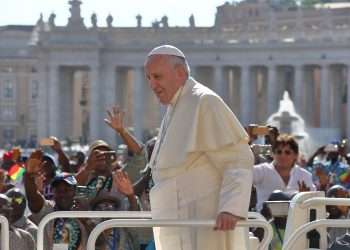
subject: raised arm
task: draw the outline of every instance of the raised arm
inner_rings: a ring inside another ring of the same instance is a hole
[[[56,137],[52,136],[49,138],[52,139],[55,145],[51,146],[52,150],[53,150],[58,154],[58,158],[59,164],[61,167],[63,172],[73,172],[70,166],[69,160],[67,156],[64,152],[61,145],[60,141]]]
[[[28,201],[28,205],[30,209],[33,213],[37,213],[41,210],[44,205],[45,200],[41,193],[39,191],[35,182],[35,178],[38,178],[40,174],[40,170],[43,163],[42,160],[43,153],[39,150],[35,150],[31,155],[26,164],[26,171],[24,175],[24,185],[26,194]]]
[[[122,110],[118,107],[113,107],[111,110],[107,110],[108,118],[104,119],[104,120],[111,128],[117,132],[122,139],[125,144],[127,145],[129,150],[136,154],[141,152],[142,150],[142,145],[138,142],[136,138],[134,137],[125,129],[124,124],[124,120],[125,112],[121,111]]]
[[[113,186],[122,194],[126,196],[128,200],[130,205],[129,210],[132,211],[136,211],[140,210],[137,201],[134,191],[133,186],[126,172],[121,170],[117,170],[119,171],[116,171],[113,177]]]

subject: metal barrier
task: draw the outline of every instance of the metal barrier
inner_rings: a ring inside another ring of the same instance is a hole
[[[248,212],[248,216],[246,216],[250,219],[255,219],[264,220],[266,221],[265,217],[261,214],[257,212]]]
[[[112,219],[103,222],[97,225],[92,231],[88,239],[87,246],[87,250],[95,250],[95,244],[98,237],[104,230],[114,227],[174,227],[172,226],[181,227],[214,227],[216,221],[212,220],[204,220],[200,221],[196,220],[141,220],[126,220]],[[260,227],[264,229],[264,238],[260,244],[259,249],[263,250],[268,249],[268,246],[272,239],[273,235],[273,230],[270,224],[265,220],[258,220],[256,219],[250,220],[249,219],[245,221],[239,221],[236,226],[239,227]]]
[[[9,250],[9,224],[7,218],[1,215],[0,215],[1,233],[1,250]]]
[[[287,226],[285,234],[285,239],[284,246],[293,238],[295,234],[299,235],[299,231],[306,226],[304,225],[309,225],[309,209],[315,209],[316,213],[316,218],[314,218],[316,222],[320,221],[324,221],[326,218],[326,211],[325,207],[328,205],[343,206],[350,206],[350,199],[346,198],[330,198],[324,197],[324,192],[320,198],[320,192],[308,192],[306,193],[298,193],[300,199],[292,200],[291,205],[289,210]],[[327,232],[325,227],[321,227],[316,229],[320,234],[320,249],[326,249],[328,244],[327,237]],[[298,241],[294,241],[293,245],[294,249],[302,249],[307,246],[306,237],[304,234],[301,234]],[[297,220],[304,220],[304,223],[296,223]],[[289,228],[289,223],[294,225],[293,229]],[[317,195],[317,197],[312,197],[312,195]]]
[[[37,250],[45,250],[43,245],[44,241],[44,229],[48,222],[54,219],[59,218],[110,218],[129,219],[133,219],[131,221],[135,219],[151,219],[151,212],[129,211],[57,211],[49,214],[43,217],[38,226],[37,237]],[[248,218],[258,219],[267,223],[264,217],[260,213],[252,212],[248,212]],[[8,231],[7,229],[7,237],[4,239],[9,239]],[[1,249],[8,250],[10,248],[6,247]],[[2,240],[2,244],[6,244],[6,242]],[[213,225],[212,222],[208,227]],[[8,223],[6,228],[8,229]],[[272,241],[270,239],[268,242]]]
[[[350,206],[350,199],[348,198],[332,198],[320,197],[316,197],[314,198],[310,198],[304,201],[301,205],[301,207],[305,209],[317,205],[337,205],[346,206]]]
[[[127,219],[125,218],[132,219],[140,219],[151,218],[151,212],[144,212],[136,211],[138,212],[124,211],[57,211],[49,214],[42,218],[38,226],[37,237],[37,250],[44,250],[43,241],[44,243],[44,229],[47,223],[52,220],[58,218],[116,218]],[[8,248],[4,248],[4,250],[8,250]]]
[[[318,227],[338,227],[345,228],[349,227],[350,223],[350,219],[339,220],[337,219],[322,219],[320,220],[314,221],[303,225],[303,226],[299,227],[297,231],[291,235],[287,242],[283,245],[283,250],[292,250],[295,243],[300,237],[311,230],[315,229]]]

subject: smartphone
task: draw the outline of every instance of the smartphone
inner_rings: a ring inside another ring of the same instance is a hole
[[[53,146],[54,144],[54,140],[50,138],[45,138],[41,139],[39,144],[42,146]]]
[[[103,153],[106,157],[107,162],[111,163],[117,160],[117,155],[115,151],[104,151]]]
[[[269,132],[269,128],[265,126],[255,126],[257,127],[253,127],[252,130],[252,134],[257,135],[267,135]]]
[[[252,149],[254,153],[254,154],[259,155],[271,155],[272,151],[272,146],[270,145],[266,145],[254,144],[253,146],[252,144]]]

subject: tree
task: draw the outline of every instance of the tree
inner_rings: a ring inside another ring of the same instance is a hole
[[[304,7],[312,7],[316,5],[317,4],[321,4],[325,2],[321,0],[301,0],[300,3],[301,6]]]

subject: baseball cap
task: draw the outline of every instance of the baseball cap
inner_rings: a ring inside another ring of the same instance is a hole
[[[94,142],[90,144],[89,149],[89,154],[94,150],[97,148],[102,147],[104,147],[108,149],[108,150],[112,150],[111,146],[106,142],[102,140],[98,140],[94,141]]]
[[[75,176],[70,173],[64,172],[61,173],[55,176],[51,184],[52,186],[53,187],[57,185],[59,183],[63,181],[64,182],[68,184],[68,185],[75,186],[77,185],[77,182]]]
[[[121,199],[114,194],[110,192],[104,191],[102,191],[94,198],[90,201],[90,205],[93,210],[95,210],[95,207],[99,204],[105,202],[109,202],[113,203],[116,208],[120,208],[121,206]]]
[[[329,144],[327,144],[324,149],[324,151],[328,153],[331,152],[338,152],[338,145],[331,143]]]

